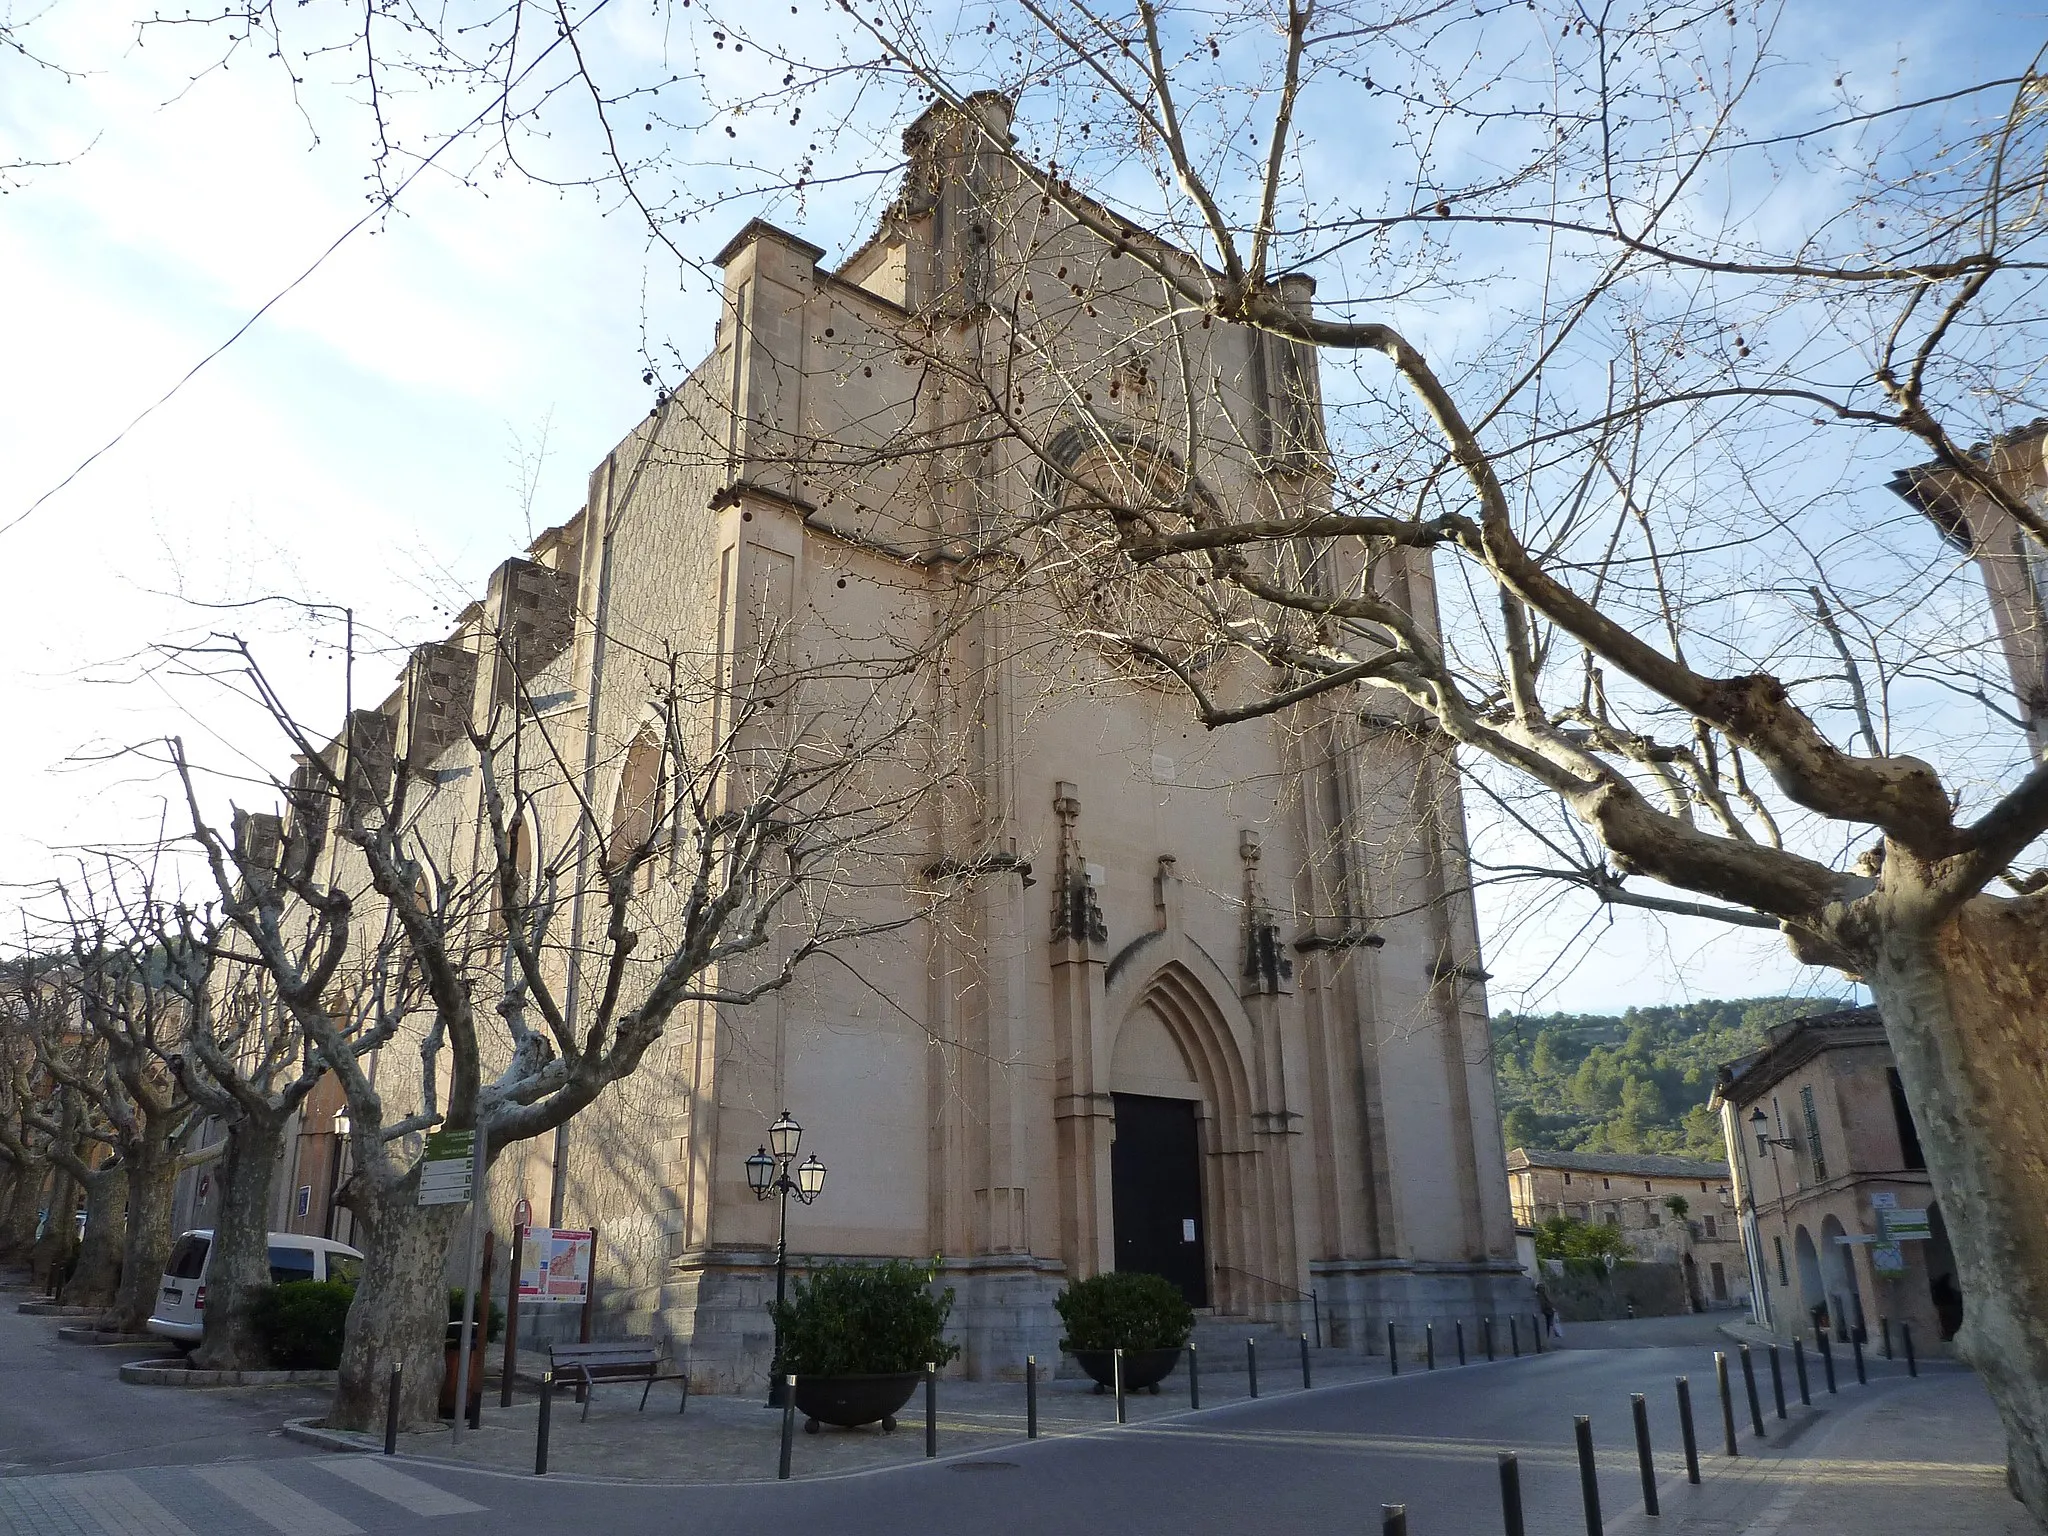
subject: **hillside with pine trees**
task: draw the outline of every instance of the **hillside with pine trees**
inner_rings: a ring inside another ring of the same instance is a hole
[[[1568,1014],[1495,1016],[1492,1025],[1499,1104],[1506,1145],[1594,1152],[1657,1152],[1720,1160],[1725,1154],[1717,1121],[1707,1108],[1718,1065],[1761,1047],[1768,1026],[1842,1005],[1827,999],[1775,997],[1632,1008],[1619,1016]]]

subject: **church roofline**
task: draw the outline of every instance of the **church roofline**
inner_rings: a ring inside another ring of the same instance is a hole
[[[826,255],[825,249],[758,217],[749,220],[712,259],[719,268],[728,265],[750,244],[761,239],[771,239],[788,246],[807,256],[815,264]]]

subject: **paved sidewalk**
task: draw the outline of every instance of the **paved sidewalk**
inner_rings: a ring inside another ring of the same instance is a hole
[[[558,1390],[551,1409],[550,1474],[669,1483],[739,1483],[777,1480],[782,1415],[755,1396],[692,1394],[686,1413],[677,1414],[678,1388],[670,1382],[655,1385],[644,1413],[637,1411],[639,1384],[599,1385],[587,1424],[571,1390]],[[822,1426],[817,1434],[804,1433],[802,1415],[796,1419],[792,1476],[799,1478],[841,1475],[922,1460],[925,1440],[924,1391],[919,1386],[891,1434],[874,1425],[852,1430]],[[534,1470],[538,1397],[521,1389],[510,1408],[500,1408],[495,1387],[486,1395],[482,1429],[466,1431],[458,1447],[445,1427],[400,1436],[401,1454],[522,1473]],[[1018,1382],[980,1382],[942,1378],[938,1384],[939,1451],[946,1458],[1019,1444],[1027,1438],[1026,1385]],[[1115,1428],[1115,1400],[1085,1380],[1060,1378],[1039,1384],[1039,1435],[1046,1440]],[[1311,1377],[1317,1388],[1385,1378],[1386,1358],[1323,1351],[1313,1357]],[[1128,1421],[1138,1423],[1185,1413],[1191,1405],[1184,1363],[1153,1395],[1147,1391],[1126,1396]],[[1202,1366],[1201,1399],[1204,1409],[1248,1400],[1248,1374]],[[1261,1400],[1302,1395],[1299,1359],[1260,1364]],[[291,1432],[332,1448],[381,1449],[381,1435],[295,1429]]]
[[[2039,1529],[2006,1488],[2003,1429],[1989,1397],[1977,1376],[1950,1368],[1914,1380],[1888,1379],[1879,1391],[1834,1399],[1833,1405],[1807,1419],[1804,1434],[1797,1406],[1786,1433],[1773,1429],[1773,1444],[1759,1450],[1745,1425],[1739,1437],[1745,1454],[1732,1460],[1718,1454],[1718,1424],[1702,1425],[1702,1485],[1693,1489],[1679,1475],[1660,1484],[1661,1516],[1651,1520],[1637,1503],[1626,1520],[1608,1522],[1608,1536],[1781,1536],[1875,1536],[1879,1533],[1953,1533],[1957,1536],[2039,1536]]]

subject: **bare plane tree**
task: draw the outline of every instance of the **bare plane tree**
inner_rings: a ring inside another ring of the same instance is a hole
[[[186,787],[194,839],[210,872],[218,931],[195,939],[216,961],[252,969],[347,1094],[356,1166],[344,1198],[363,1226],[366,1259],[350,1321],[332,1423],[362,1426],[380,1417],[389,1366],[403,1364],[406,1420],[432,1419],[443,1346],[445,1264],[462,1207],[419,1204],[422,1134],[433,1128],[483,1132],[491,1155],[563,1125],[640,1065],[680,1007],[744,1005],[787,985],[810,956],[878,929],[858,900],[875,860],[900,859],[899,838],[917,823],[940,763],[918,715],[925,659],[914,652],[851,679],[793,661],[786,632],[764,623],[758,649],[736,665],[674,651],[642,658],[661,705],[649,757],[628,756],[618,805],[602,815],[584,792],[583,741],[538,713],[501,637],[484,636],[487,657],[506,656],[505,689],[460,737],[428,751],[377,711],[356,711],[339,739],[318,742],[279,701],[248,649],[232,639],[181,656],[185,665],[232,677],[273,712],[302,765],[283,793],[289,810],[273,836],[245,815],[224,835],[206,809],[202,775],[174,742],[170,758]],[[551,859],[535,861],[531,828],[549,807],[568,831]],[[567,917],[579,888],[592,915],[573,934]],[[573,957],[583,996],[574,1006],[563,990]],[[417,1073],[395,1071],[398,1050],[417,1053]]]

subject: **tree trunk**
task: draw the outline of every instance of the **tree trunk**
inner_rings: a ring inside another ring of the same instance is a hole
[[[86,1196],[86,1230],[78,1247],[76,1263],[60,1294],[64,1304],[85,1307],[108,1307],[114,1303],[120,1282],[125,1228],[124,1214],[125,1174],[117,1162],[97,1169],[84,1181]],[[60,1214],[53,1209],[52,1220]]]
[[[179,1158],[163,1136],[152,1135],[145,1138],[138,1154],[127,1159],[126,1189],[128,1213],[121,1278],[114,1309],[117,1330],[142,1333],[152,1312],[174,1237],[169,1227]]]
[[[270,1282],[267,1235],[275,1166],[282,1150],[284,1121],[247,1113],[228,1126],[226,1146],[217,1171],[221,1186],[208,1273],[208,1298],[202,1344],[193,1357],[193,1365],[206,1369],[241,1370],[267,1368],[267,1351],[251,1324],[251,1304],[256,1291]]]
[[[1979,896],[1929,936],[1905,926],[1880,938],[1876,961],[1865,978],[1877,1001],[1912,1108],[1965,1293],[1965,1320],[1957,1341],[1959,1353],[1978,1369],[1998,1407],[2007,1433],[2010,1475],[2016,1491],[2037,1520],[2048,1526],[2048,1219],[2048,983],[2048,898],[2008,900]]]
[[[42,1206],[42,1194],[49,1172],[48,1162],[33,1162],[17,1170],[11,1200],[4,1217],[0,1219],[0,1260],[21,1261],[28,1257],[36,1241],[36,1229]]]
[[[418,1206],[417,1173],[391,1189],[367,1191],[351,1206],[368,1228],[362,1274],[349,1314],[336,1395],[326,1421],[328,1427],[359,1430],[380,1426],[384,1421],[390,1369],[394,1361],[403,1365],[401,1424],[437,1423],[447,1319],[446,1259],[451,1238],[462,1222],[466,1208],[460,1205]]]
[[[31,1245],[30,1255],[33,1276],[38,1285],[46,1285],[53,1274],[61,1275],[78,1243],[74,1214],[78,1193],[76,1181],[65,1171],[57,1168],[52,1179],[46,1207],[47,1215],[42,1232]]]

